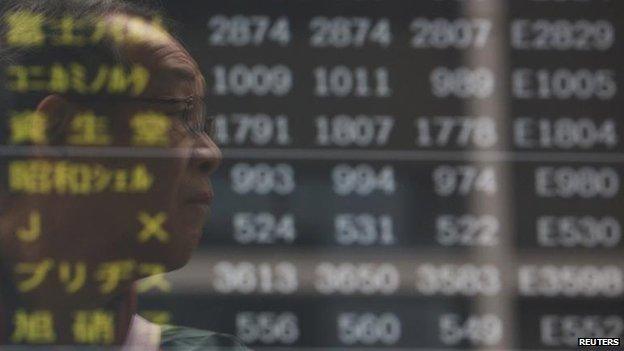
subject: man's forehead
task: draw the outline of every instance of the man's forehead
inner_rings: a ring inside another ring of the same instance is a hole
[[[171,90],[177,90],[172,93],[191,95],[203,95],[205,82],[197,63],[177,40],[162,28],[142,19],[122,14],[117,14],[110,16],[109,20],[119,23],[120,21],[126,23],[128,29],[142,26],[142,30],[155,33],[147,36],[141,41],[124,45],[122,49],[130,61],[144,65],[151,73],[150,86],[151,94],[172,94]]]
[[[198,71],[189,66],[170,66],[164,68],[167,74],[172,76],[177,79],[191,82],[196,80],[200,74]]]
[[[189,63],[182,59],[179,55],[174,55],[160,61],[160,63],[152,72],[153,75],[151,83],[158,93],[175,97],[183,97],[193,95],[203,95],[205,88],[205,82],[203,77],[197,66]]]
[[[184,93],[181,95],[203,95],[205,86],[204,79],[196,62],[177,40],[170,36],[169,42],[158,42],[156,47],[151,47],[148,53],[151,57],[148,69],[153,73],[153,83],[160,88],[164,88],[169,91],[172,89],[181,89],[184,91],[174,93]]]
[[[155,70],[160,71],[172,78],[193,82],[201,77],[201,73],[195,62],[191,57],[189,53],[185,50],[175,40],[168,46],[161,49],[154,53],[156,62]]]

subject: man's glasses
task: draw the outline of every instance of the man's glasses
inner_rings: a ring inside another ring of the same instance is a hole
[[[85,102],[108,102],[141,103],[172,106],[171,109],[176,112],[170,112],[170,114],[178,115],[181,119],[188,132],[196,136],[206,135],[213,139],[215,130],[215,122],[214,117],[207,114],[207,106],[206,97],[195,96],[191,96],[183,98],[161,98],[121,96],[81,96],[72,95],[66,96],[69,100]]]
[[[205,134],[212,138],[214,135],[215,124],[214,117],[207,115],[207,105],[205,97],[194,96],[190,96],[185,98],[168,98],[164,99],[154,98],[130,98],[136,101],[148,103],[174,105],[178,104],[183,106],[181,116],[183,122],[188,131],[196,135],[200,135]]]

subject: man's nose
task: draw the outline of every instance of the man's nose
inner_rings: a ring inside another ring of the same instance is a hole
[[[205,174],[210,175],[218,169],[223,157],[220,149],[208,135],[202,135],[197,137],[191,155],[191,166]]]

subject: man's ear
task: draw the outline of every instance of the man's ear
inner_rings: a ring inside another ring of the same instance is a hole
[[[67,127],[71,120],[72,115],[75,114],[75,106],[64,97],[55,94],[53,95],[49,95],[40,102],[37,107],[37,111],[48,117],[48,129],[50,138],[53,143],[63,136],[67,132]]]

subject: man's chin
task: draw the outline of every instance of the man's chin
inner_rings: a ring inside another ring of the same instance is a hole
[[[188,228],[178,233],[181,234],[173,237],[175,241],[163,254],[162,261],[168,271],[171,271],[179,269],[185,266],[190,260],[194,252],[198,246],[202,235],[202,225],[198,225],[193,228]]]
[[[184,248],[172,250],[164,255],[161,262],[165,267],[166,271],[169,272],[180,269],[186,265],[190,260],[194,251],[194,247],[192,248]]]
[[[193,253],[198,246],[200,242],[205,222],[209,215],[209,207],[201,206],[183,206],[171,216],[172,220],[168,228],[170,231],[170,241],[163,250],[159,250],[160,256],[158,259],[165,267],[169,271],[180,269],[188,263],[191,258]]]
[[[190,254],[189,256],[172,258],[163,263],[166,269],[166,272],[170,272],[178,270],[184,267],[190,260]]]

